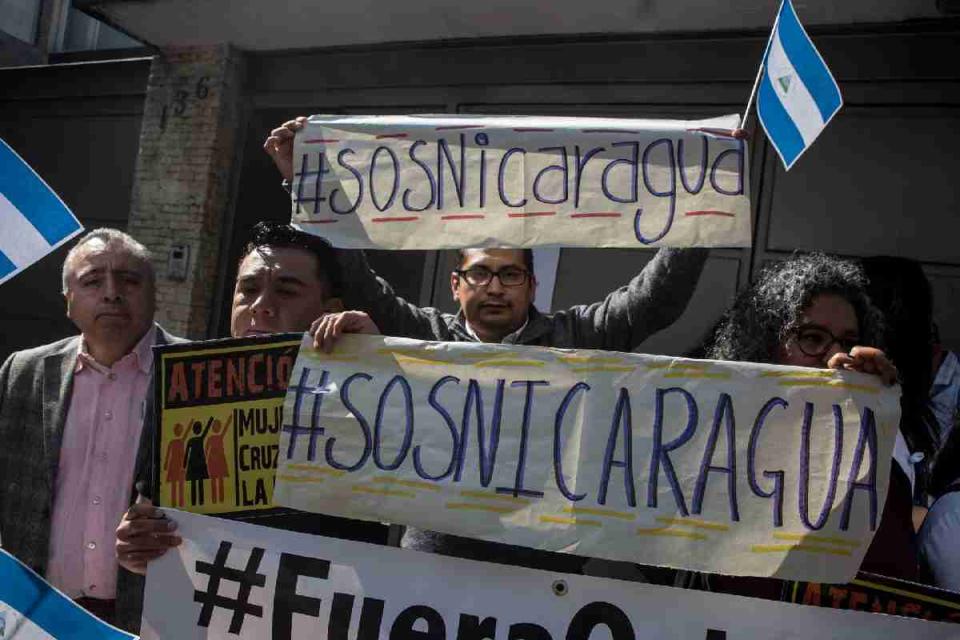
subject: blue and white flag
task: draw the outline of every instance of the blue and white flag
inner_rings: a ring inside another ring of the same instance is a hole
[[[838,85],[801,24],[790,0],[783,0],[774,27],[764,60],[757,98],[757,107],[759,119],[768,137],[788,170],[812,143],[842,106],[842,99]]]
[[[15,151],[0,139],[0,285],[81,232],[83,228],[74,215],[58,196]]]
[[[0,640],[131,640],[135,637],[112,626],[95,617],[49,584],[7,552],[0,548]]]

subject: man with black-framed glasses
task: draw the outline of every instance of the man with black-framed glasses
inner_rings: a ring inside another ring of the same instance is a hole
[[[463,327],[477,340],[483,342],[501,342],[512,334],[519,333],[529,323],[529,309],[534,298],[537,284],[533,271],[532,251],[494,250],[460,250],[459,269],[451,272],[451,287],[454,297],[460,304],[464,320]],[[522,254],[522,265],[516,264],[518,253]]]
[[[418,307],[397,296],[390,285],[372,271],[362,251],[337,250],[344,275],[344,302],[346,307],[368,313],[383,334],[417,339],[447,341],[468,341],[624,351],[632,351],[647,338],[675,321],[687,306],[702,271],[707,254],[705,249],[672,249],[662,248],[628,284],[610,293],[601,301],[547,314],[540,313],[533,304],[537,283],[530,249],[464,249],[459,251],[459,265],[450,274],[451,293],[461,309],[455,314],[448,314],[431,307]]]

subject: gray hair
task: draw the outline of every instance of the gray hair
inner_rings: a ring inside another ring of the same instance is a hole
[[[733,305],[720,322],[706,356],[710,359],[775,363],[779,347],[793,329],[799,327],[802,314],[817,296],[825,294],[837,295],[848,301],[855,310],[859,322],[860,344],[882,348],[883,322],[881,313],[872,302],[867,292],[867,280],[861,267],[856,263],[818,253],[804,254],[765,266],[754,283],[737,297]]]
[[[70,249],[63,263],[62,276],[62,292],[66,293],[68,289],[68,279],[71,264],[76,255],[85,244],[98,239],[105,244],[120,244],[132,255],[146,264],[150,281],[155,281],[155,274],[152,263],[152,254],[144,245],[125,232],[112,228],[103,227],[95,229],[82,236],[78,242]]]

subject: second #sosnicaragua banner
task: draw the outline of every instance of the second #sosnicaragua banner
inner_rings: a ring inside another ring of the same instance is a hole
[[[275,504],[351,518],[383,521],[540,549],[702,571],[826,582],[846,582],[855,574],[876,529],[885,500],[892,450],[899,423],[899,388],[885,388],[877,377],[858,373],[745,363],[687,360],[635,354],[472,343],[439,343],[369,336],[344,336],[333,355],[314,351],[308,335],[293,369],[284,406]]]

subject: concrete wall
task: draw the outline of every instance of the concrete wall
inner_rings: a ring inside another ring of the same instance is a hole
[[[130,232],[154,251],[157,273],[158,322],[177,335],[196,339],[206,337],[220,256],[221,232],[231,185],[231,176],[240,112],[239,97],[242,63],[240,54],[226,46],[200,49],[167,50],[153,60],[148,86],[131,206]],[[168,277],[168,257],[175,244],[186,248],[190,258],[185,278]]]

